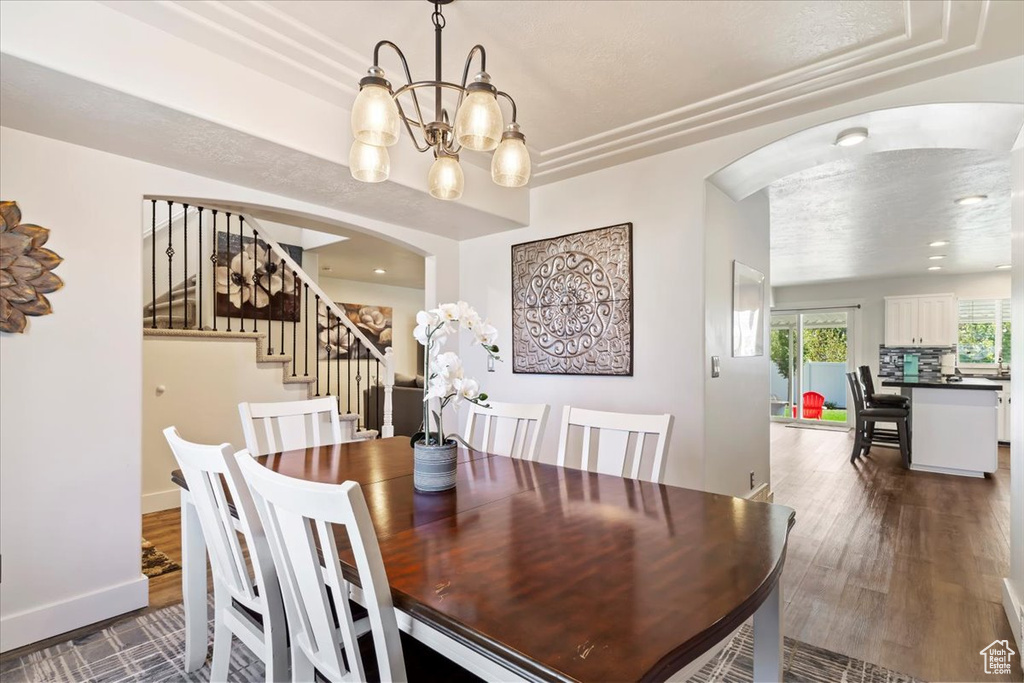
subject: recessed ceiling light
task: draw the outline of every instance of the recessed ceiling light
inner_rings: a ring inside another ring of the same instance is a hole
[[[327,265],[321,267],[321,270],[325,272],[330,272],[332,269],[332,267]]]
[[[929,257],[929,260],[940,260],[946,258],[946,256],[944,255],[934,255]]]
[[[987,199],[987,195],[969,195],[955,200],[954,204],[965,206],[979,204]]]
[[[836,139],[835,145],[845,147],[853,146],[864,142],[868,137],[868,129],[861,127],[856,128],[851,128],[840,132]]]
[[[940,266],[932,266],[927,268],[930,271],[935,271],[940,270],[943,268]]]
[[[931,247],[942,247],[947,245],[950,243],[947,241],[935,241],[931,243],[928,245]]]
[[[1002,264],[995,267],[998,269],[1009,269],[1011,268],[1011,264]]]
[[[372,271],[376,274],[386,274],[387,271],[381,268],[377,268]]]

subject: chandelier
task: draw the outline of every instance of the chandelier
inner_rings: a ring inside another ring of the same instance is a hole
[[[435,33],[435,80],[413,81],[406,58],[397,45],[385,39],[377,43],[373,53],[373,65],[359,82],[360,90],[353,107],[351,121],[354,139],[349,158],[351,175],[357,180],[365,182],[380,182],[389,178],[390,162],[387,147],[397,143],[403,124],[418,152],[433,152],[434,160],[428,174],[429,192],[433,197],[444,200],[458,200],[463,194],[464,177],[458,156],[463,149],[481,152],[493,151],[491,162],[491,177],[496,184],[507,187],[522,187],[530,180],[531,163],[524,136],[516,120],[517,110],[513,98],[495,87],[486,71],[486,54],[482,45],[475,45],[468,54],[460,84],[444,81],[441,74],[442,30],[446,26],[441,7],[452,0],[435,0],[432,17]],[[404,69],[405,83],[395,91],[379,64],[379,54],[382,47],[389,47],[397,53]],[[426,121],[416,90],[434,89],[434,120]],[[444,106],[442,95],[446,89],[457,93],[454,121]],[[506,99],[511,107],[511,122],[505,127],[498,97]],[[479,69],[472,82],[467,82],[474,55],[479,55]],[[407,95],[405,108],[400,98]]]

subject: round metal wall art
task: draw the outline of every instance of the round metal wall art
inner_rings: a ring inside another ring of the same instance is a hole
[[[63,260],[58,254],[43,247],[49,237],[49,229],[33,224],[21,222],[22,214],[15,201],[1,201],[0,206],[0,331],[7,333],[23,333],[27,326],[27,316],[42,316],[52,313],[52,307],[45,295],[63,287],[63,280],[52,272]]]

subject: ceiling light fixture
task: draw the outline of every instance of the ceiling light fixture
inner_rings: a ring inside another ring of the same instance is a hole
[[[847,129],[839,133],[836,139],[835,144],[842,147],[848,147],[857,145],[868,139],[868,132],[867,128],[859,127]]]
[[[1002,264],[996,266],[996,269],[1009,269],[1011,268],[1011,264]]]
[[[373,272],[376,274],[386,274],[387,270],[380,268],[375,268]]]
[[[514,99],[494,86],[486,70],[486,54],[482,45],[475,45],[468,54],[460,84],[444,81],[441,74],[442,52],[442,30],[446,26],[441,6],[453,0],[432,0],[435,41],[435,80],[413,81],[406,58],[398,46],[386,39],[377,43],[373,52],[373,65],[359,82],[360,90],[352,110],[351,125],[355,140],[350,153],[350,172],[355,179],[365,182],[379,182],[388,179],[390,164],[386,148],[398,142],[403,124],[418,152],[432,152],[435,159],[428,174],[429,193],[437,199],[458,200],[463,194],[464,176],[458,160],[462,149],[483,152],[493,151],[491,167],[492,179],[496,184],[507,187],[520,187],[527,184],[531,171],[531,163],[524,136],[516,120],[517,110]],[[379,53],[383,46],[396,52],[404,68],[405,84],[394,90],[379,65]],[[432,120],[425,120],[416,91],[423,88],[433,89],[434,109]],[[457,93],[453,117],[444,105],[443,96],[445,89]],[[505,127],[497,97],[507,100],[511,108],[511,122]],[[468,81],[473,55],[479,55],[479,69],[472,82]],[[399,99],[407,93],[406,108]]]
[[[945,256],[947,255],[934,255],[929,257],[929,260],[941,260],[947,257]]]
[[[932,266],[927,268],[930,271],[937,271],[942,269],[942,267],[940,266]]]
[[[937,247],[941,247],[946,246],[950,243],[947,241],[934,241],[929,244],[929,246],[934,248]]]
[[[955,204],[963,206],[968,206],[978,204],[984,202],[988,197],[982,194],[983,195],[971,195],[959,198],[954,201]]]

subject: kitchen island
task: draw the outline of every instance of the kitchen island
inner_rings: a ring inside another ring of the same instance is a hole
[[[899,387],[902,394],[911,399],[911,469],[964,476],[980,477],[995,472],[998,466],[997,409],[997,396],[1001,386],[996,382],[980,378],[964,378],[959,383],[941,379],[903,377],[883,380],[882,387]]]

